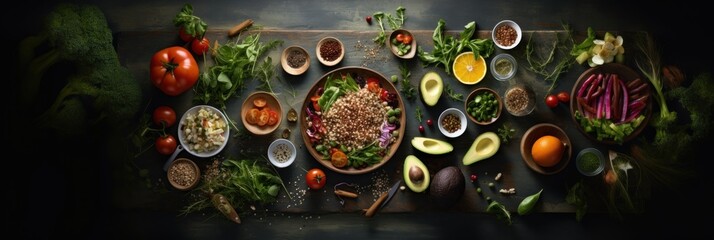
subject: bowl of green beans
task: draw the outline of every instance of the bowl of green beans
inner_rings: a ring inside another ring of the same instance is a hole
[[[482,125],[488,125],[496,121],[499,117],[502,111],[503,103],[498,93],[492,89],[484,87],[473,90],[467,97],[465,103],[465,110],[467,117],[477,124]]]

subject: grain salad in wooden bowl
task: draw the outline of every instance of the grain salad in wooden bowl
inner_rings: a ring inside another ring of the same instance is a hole
[[[329,72],[321,77],[308,92],[301,108],[300,122],[303,139],[310,154],[320,163],[331,170],[346,174],[360,174],[372,171],[386,163],[394,154],[403,139],[406,119],[403,102],[394,85],[381,74],[368,68],[360,67],[343,67]]]

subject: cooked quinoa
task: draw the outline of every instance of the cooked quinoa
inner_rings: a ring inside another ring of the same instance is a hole
[[[333,141],[339,144],[346,146],[349,150],[360,149],[377,140],[381,134],[380,127],[386,119],[387,106],[378,98],[377,94],[368,91],[365,87],[356,92],[349,92],[337,100],[327,112],[323,114],[323,120],[328,133],[326,137],[327,141]]]

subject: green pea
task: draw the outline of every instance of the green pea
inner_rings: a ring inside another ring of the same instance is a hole
[[[518,207],[518,211],[519,215],[525,215],[531,212],[534,207],[538,201],[543,189],[540,190],[540,191],[523,199],[520,203]]]
[[[398,76],[396,75],[392,75],[391,78],[391,82],[396,83],[398,80]]]

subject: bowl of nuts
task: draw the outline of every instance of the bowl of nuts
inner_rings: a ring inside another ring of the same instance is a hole
[[[468,95],[465,102],[465,110],[469,119],[470,119],[477,124],[482,125],[487,125],[496,121],[499,117],[502,111],[503,104],[498,93],[492,89],[488,88],[477,88]]]
[[[268,150],[268,157],[271,163],[275,166],[279,168],[283,168],[287,167],[293,163],[295,159],[297,154],[295,145],[290,141],[284,138],[280,138],[275,140],[269,145]]]
[[[344,48],[342,42],[338,39],[334,37],[325,37],[318,41],[316,48],[316,54],[317,58],[323,65],[328,66],[333,66],[339,63],[343,58],[345,53]]]
[[[522,37],[522,33],[521,29],[518,24],[511,20],[503,20],[495,25],[492,32],[492,39],[495,44],[500,48],[506,50],[515,48],[520,42]]]
[[[191,189],[197,185],[199,181],[200,177],[200,170],[196,164],[192,160],[185,158],[179,158],[172,162],[170,166],[167,171],[167,177],[170,184],[176,189],[185,191]]]
[[[454,138],[461,136],[465,132],[467,125],[466,115],[463,112],[456,108],[448,108],[441,113],[438,119],[438,127],[441,133],[447,137]]]

